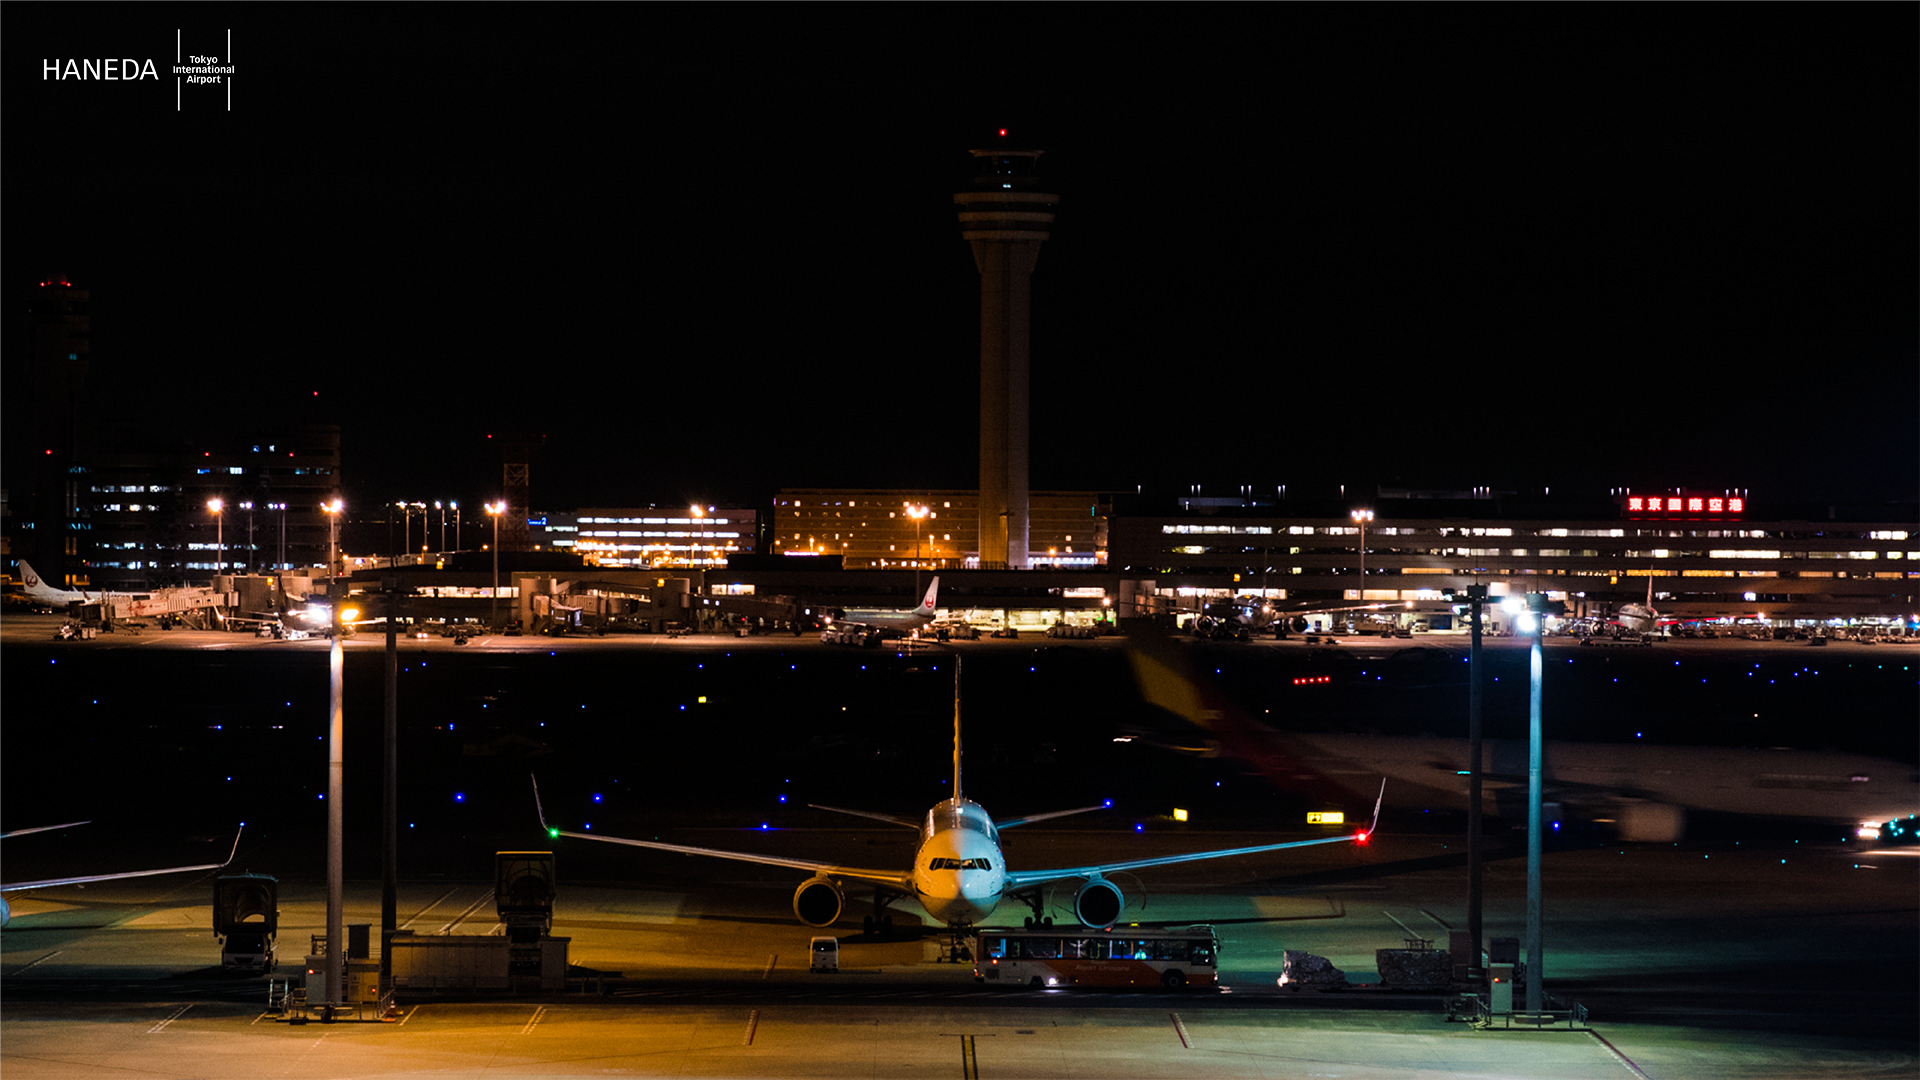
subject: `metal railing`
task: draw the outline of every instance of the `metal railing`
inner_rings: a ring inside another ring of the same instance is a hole
[[[1478,993],[1465,993],[1448,1000],[1448,1016],[1449,1020],[1464,1020],[1477,1029],[1576,1030],[1589,1030],[1588,1010],[1580,1003],[1557,998],[1549,993],[1543,997],[1547,1007],[1536,1013],[1519,1009],[1502,1012],[1493,1011],[1490,1000]]]

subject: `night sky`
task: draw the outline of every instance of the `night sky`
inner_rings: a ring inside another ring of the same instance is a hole
[[[544,435],[531,472],[535,509],[689,501],[764,506],[780,486],[972,488],[976,478],[977,278],[950,201],[997,127],[1035,148],[1062,207],[1034,280],[1034,488],[1410,486],[1750,488],[1757,513],[1769,503],[1914,499],[1920,488],[1915,5],[1114,6],[199,8],[9,5],[3,45],[4,268],[11,352],[28,284],[54,272],[93,290],[95,391],[103,411],[274,413],[339,421],[350,501],[497,496],[496,434]],[[42,78],[44,59],[151,58],[159,80],[94,82]],[[232,23],[233,94],[189,86],[175,111],[174,50],[223,56]]]

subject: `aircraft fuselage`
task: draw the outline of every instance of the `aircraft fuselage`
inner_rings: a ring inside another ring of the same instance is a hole
[[[993,821],[984,808],[968,799],[947,800],[930,809],[922,828],[922,838],[914,859],[913,882],[917,900],[933,919],[951,925],[979,923],[993,913],[1006,889],[1006,863]]]

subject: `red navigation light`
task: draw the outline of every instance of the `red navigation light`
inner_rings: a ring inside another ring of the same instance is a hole
[[[1367,845],[1369,841],[1369,834],[1363,831],[1356,835],[1356,843],[1360,845]]]
[[[999,129],[999,137],[1006,137],[1009,131],[1003,127]]]

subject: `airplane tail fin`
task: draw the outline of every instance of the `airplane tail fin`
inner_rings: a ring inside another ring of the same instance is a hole
[[[937,592],[940,578],[936,575],[932,579],[927,590],[919,606],[914,610],[913,614],[925,617],[930,617],[934,614]]]
[[[47,585],[43,577],[38,574],[24,558],[17,560],[20,579],[27,597],[45,602],[54,600],[63,590],[56,590]]]
[[[954,659],[954,732],[953,755],[953,780],[952,799],[957,803],[962,797],[961,688],[961,658],[957,656]]]

